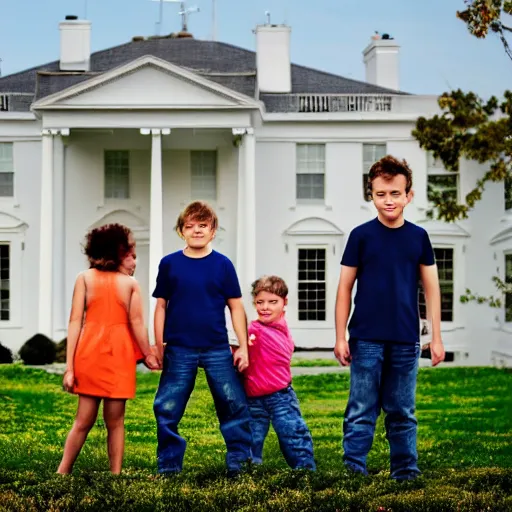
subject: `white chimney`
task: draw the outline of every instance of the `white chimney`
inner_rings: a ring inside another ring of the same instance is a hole
[[[275,25],[267,24],[257,26],[255,31],[256,35],[256,57],[257,79],[259,91],[265,93],[291,93],[292,86],[291,81],[290,32],[291,34],[291,28],[285,25]]]
[[[91,38],[91,22],[84,20],[78,20],[76,16],[66,16],[66,20],[59,24],[60,34],[60,71],[90,71]]]
[[[366,70],[366,81],[375,85],[395,90],[399,90],[399,50],[400,46],[386,34],[381,36],[377,35],[373,36],[371,43],[365,49],[363,53]]]

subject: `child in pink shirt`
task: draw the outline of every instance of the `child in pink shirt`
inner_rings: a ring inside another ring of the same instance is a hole
[[[252,294],[259,319],[249,324],[249,366],[242,374],[251,414],[251,425],[253,437],[252,458],[254,463],[262,464],[263,445],[271,423],[277,435],[282,452],[289,466],[295,469],[301,468],[315,470],[316,466],[313,455],[313,446],[311,434],[302,417],[297,397],[291,385],[292,378],[290,367],[294,344],[284,316],[284,311],[287,301],[288,289],[286,283],[278,276],[263,276],[252,284]]]

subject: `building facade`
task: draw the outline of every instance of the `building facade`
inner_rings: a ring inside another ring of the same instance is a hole
[[[506,204],[503,184],[490,184],[468,219],[452,224],[426,219],[430,189],[442,188],[462,199],[485,170],[471,162],[462,162],[460,173],[448,172],[419,147],[411,134],[417,117],[438,114],[437,97],[406,94],[399,90],[398,70],[399,46],[389,37],[374,38],[363,52],[367,82],[359,82],[290,63],[290,27],[268,24],[256,28],[256,52],[213,41],[200,41],[181,33],[166,37],[136,38],[127,44],[90,54],[91,24],[71,18],[60,24],[61,50],[60,60],[0,79],[0,342],[15,350],[38,331],[57,341],[65,337],[75,277],[87,265],[80,246],[88,229],[110,222],[123,222],[135,232],[138,263],[136,276],[144,292],[147,321],[151,324],[152,292],[160,257],[183,246],[173,229],[178,212],[193,199],[205,199],[215,207],[221,224],[213,246],[231,258],[236,265],[250,316],[249,283],[265,272],[281,275],[290,286],[288,320],[299,348],[326,348],[334,346],[334,306],[342,252],[351,229],[377,215],[364,193],[365,177],[371,165],[387,153],[407,160],[414,171],[414,201],[406,208],[406,218],[425,226],[432,239],[439,268],[442,294],[442,329],[446,347],[460,363],[472,364],[506,364],[512,360],[512,310],[459,302],[467,287],[485,296],[493,293],[492,275],[512,280],[512,205]],[[420,313],[425,309],[420,293]]]

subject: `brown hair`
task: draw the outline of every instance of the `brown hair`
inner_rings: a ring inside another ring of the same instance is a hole
[[[212,230],[216,230],[218,227],[218,218],[215,212],[211,206],[205,202],[201,201],[194,201],[187,206],[180,214],[176,223],[175,230],[181,237],[183,233],[183,228],[187,220],[201,221],[209,223]]]
[[[381,177],[388,180],[399,175],[403,175],[406,179],[406,186],[405,190],[408,194],[412,187],[412,172],[404,158],[404,160],[400,160],[390,155],[388,155],[374,163],[369,171],[367,193],[370,198],[372,194],[372,183],[376,178]]]
[[[266,275],[261,277],[252,283],[252,289],[251,294],[254,299],[260,292],[265,291],[276,295],[284,299],[288,296],[288,288],[284,280],[278,276],[272,275]]]
[[[133,235],[131,230],[125,226],[120,224],[115,223],[101,226],[92,230],[87,233],[84,248],[84,252],[89,260],[90,268],[94,268],[105,271],[115,271],[121,266],[122,261],[135,245],[133,241]]]

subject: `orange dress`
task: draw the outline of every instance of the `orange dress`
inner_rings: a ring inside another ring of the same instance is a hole
[[[93,294],[86,308],[85,319],[77,346],[74,359],[74,367],[75,381],[73,392],[80,395],[89,395],[103,398],[122,399],[134,398],[136,383],[136,362],[144,357],[134,339],[130,328],[128,311],[119,297],[116,283],[117,279],[117,273],[94,270]]]

